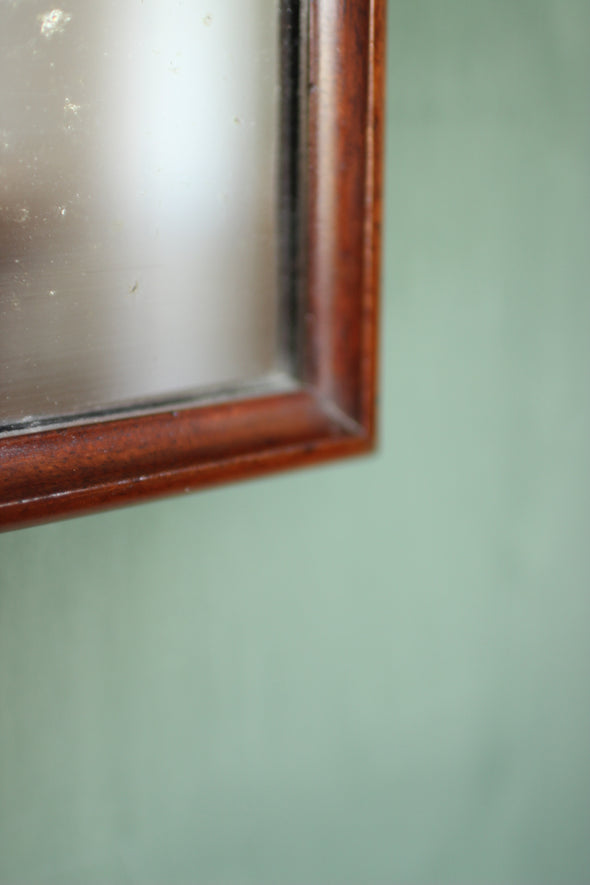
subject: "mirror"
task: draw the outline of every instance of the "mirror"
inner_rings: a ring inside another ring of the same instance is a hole
[[[0,18],[0,430],[12,430],[178,400],[212,390],[283,377],[287,359],[281,348],[279,277],[280,77],[278,0],[135,0],[94,2],[65,0],[60,8],[37,2],[1,4]]]
[[[371,452],[377,439],[377,372],[384,112],[385,0],[353,3],[342,0],[174,0],[68,0],[68,6],[45,7],[42,0],[4,0],[0,14],[0,528],[18,527]]]

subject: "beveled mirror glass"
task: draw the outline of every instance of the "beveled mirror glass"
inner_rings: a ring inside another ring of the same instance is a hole
[[[62,420],[168,401],[282,376],[287,358],[281,346],[279,185],[280,173],[280,13],[278,0],[110,0],[64,0],[64,7],[16,0],[0,4],[0,431],[22,430]]]

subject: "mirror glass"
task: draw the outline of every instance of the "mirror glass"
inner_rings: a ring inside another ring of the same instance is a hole
[[[135,404],[165,402],[197,392],[279,376],[284,367],[279,332],[278,208],[280,96],[278,0],[70,0],[55,8],[34,0],[6,0],[0,4],[0,428],[25,428],[68,416],[86,416]]]

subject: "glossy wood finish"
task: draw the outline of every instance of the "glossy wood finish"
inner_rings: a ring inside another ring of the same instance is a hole
[[[376,352],[377,294],[379,279],[379,249],[382,217],[381,186],[383,128],[385,3],[380,0],[350,2],[313,2],[310,7],[309,105],[310,150],[308,178],[308,280],[309,304],[306,316],[307,374],[316,388],[356,420],[369,435],[374,433]]]
[[[381,219],[385,14],[385,0],[312,0],[303,12],[302,33],[307,33],[302,76],[308,92],[308,106],[301,139],[304,159],[299,194],[302,223],[301,251],[305,261],[304,284],[300,293],[303,343],[300,391],[278,394],[4,438],[0,443],[0,526],[12,527],[192,490],[205,486],[369,451],[374,447],[377,356],[377,320]]]

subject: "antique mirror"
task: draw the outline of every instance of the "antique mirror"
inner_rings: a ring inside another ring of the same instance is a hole
[[[369,450],[374,443],[376,306],[379,258],[381,132],[384,22],[383,0],[173,0],[107,0],[97,3],[79,0],[51,8],[36,0],[0,5],[0,523],[9,527],[196,488],[211,483]]]

